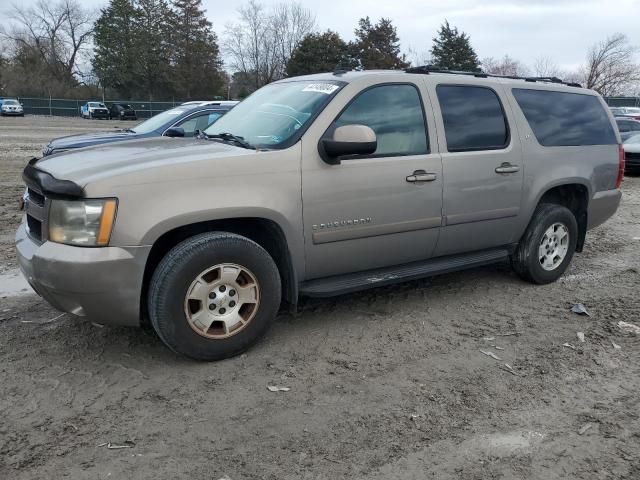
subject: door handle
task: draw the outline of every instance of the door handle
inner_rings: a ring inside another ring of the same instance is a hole
[[[520,171],[520,167],[517,165],[513,165],[507,162],[505,162],[495,169],[495,172],[498,173],[502,174],[509,173],[515,173]]]
[[[415,170],[412,175],[406,177],[406,181],[411,183],[428,182],[435,181],[437,177],[435,173],[430,173],[423,170]]]

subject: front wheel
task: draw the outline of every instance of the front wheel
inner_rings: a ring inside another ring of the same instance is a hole
[[[546,284],[556,281],[564,272],[570,263],[576,248],[578,233],[578,227],[576,219],[572,212],[564,206],[553,204],[541,204],[537,208],[525,233],[511,259],[514,270],[525,280],[538,284]]]
[[[210,232],[191,237],[170,250],[157,267],[152,277],[147,300],[151,323],[161,340],[172,350],[198,360],[218,360],[237,355],[250,347],[264,334],[278,312],[281,296],[281,287],[278,269],[270,255],[258,244],[242,236],[224,232]]]

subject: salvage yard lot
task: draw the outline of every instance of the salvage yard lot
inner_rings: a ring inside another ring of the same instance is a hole
[[[303,301],[298,316],[282,315],[264,340],[240,357],[212,364],[196,363],[174,355],[148,330],[104,327],[59,314],[33,293],[0,298],[0,479],[73,478],[316,479],[512,479],[640,479],[640,338],[618,328],[620,320],[640,325],[640,178],[626,178],[622,206],[614,218],[588,235],[586,247],[558,283],[537,287],[518,280],[507,265],[497,265],[326,300]],[[21,216],[16,203],[22,192],[21,169],[51,138],[124,125],[114,122],[56,118],[0,118],[0,278],[10,276],[17,268],[11,240]],[[570,313],[571,305],[584,302],[591,317]],[[289,391],[270,392],[266,386],[290,387]],[[576,337],[583,331],[585,343]]]

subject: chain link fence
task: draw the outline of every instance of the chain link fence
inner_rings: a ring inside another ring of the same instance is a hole
[[[25,114],[55,116],[76,117],[80,117],[80,107],[88,101],[94,101],[101,102],[101,100],[79,100],[48,98],[22,97],[18,97],[19,102],[23,104]],[[138,118],[146,119],[182,103],[181,101],[162,102],[150,101],[124,100],[109,100],[104,102],[107,107],[114,103],[129,104],[136,112]]]
[[[640,107],[640,97],[605,97],[605,100],[610,107]]]

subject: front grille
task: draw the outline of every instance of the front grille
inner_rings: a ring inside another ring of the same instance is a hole
[[[28,188],[27,191],[27,196],[29,200],[34,202],[35,204],[39,206],[44,207],[45,199],[45,197],[41,194],[30,188]]]
[[[29,235],[36,241],[41,242],[42,240],[42,221],[40,221],[28,214],[27,215],[27,226]]]
[[[40,243],[44,241],[46,237],[46,230],[47,202],[44,195],[33,187],[29,186],[25,195],[25,201],[26,223],[28,233],[31,238],[37,242]]]
[[[640,160],[640,152],[626,152],[625,155],[625,159],[634,160]]]

